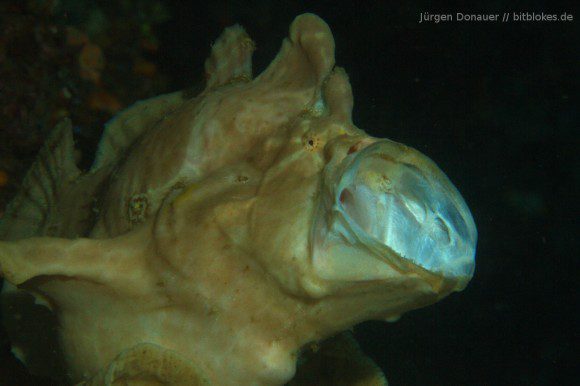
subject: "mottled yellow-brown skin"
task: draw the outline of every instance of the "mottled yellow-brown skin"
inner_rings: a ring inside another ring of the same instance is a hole
[[[16,198],[0,231],[0,250],[0,273],[6,280],[46,301],[58,317],[61,345],[71,380],[87,384],[282,385],[294,378],[299,351],[308,344],[328,338],[366,319],[394,319],[406,311],[432,303],[465,285],[467,278],[446,279],[394,256],[378,259],[365,249],[355,278],[345,279],[329,265],[313,263],[313,225],[317,219],[330,217],[321,203],[331,189],[344,157],[377,141],[354,126],[351,120],[352,94],[346,73],[334,64],[334,41],[327,25],[315,15],[305,14],[293,21],[290,32],[273,64],[252,80],[251,57],[254,45],[241,27],[231,27],[218,39],[206,64],[207,89],[191,99],[186,92],[167,95],[135,105],[108,125],[92,170],[82,175],[72,161],[70,129],[65,123],[58,128],[25,181],[29,192]],[[395,143],[396,156],[425,169],[432,167],[417,151]],[[385,384],[384,378],[372,365],[362,366],[374,373],[367,384]]]

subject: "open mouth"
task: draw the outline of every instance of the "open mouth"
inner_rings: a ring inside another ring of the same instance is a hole
[[[448,277],[471,277],[474,270],[477,233],[472,217],[461,195],[431,160],[417,152],[390,141],[380,141],[359,152],[344,172],[336,189],[335,208],[342,213],[347,226],[362,243],[378,244],[376,249],[387,247],[400,258],[419,266],[431,272]]]

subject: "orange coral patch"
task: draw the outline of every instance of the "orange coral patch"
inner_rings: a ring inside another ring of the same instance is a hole
[[[0,170],[0,187],[2,187],[6,186],[9,180],[9,178],[8,173],[2,170]]]
[[[80,76],[84,79],[98,83],[100,80],[101,71],[104,69],[105,61],[102,50],[99,46],[88,42],[82,49],[79,56]]]
[[[112,114],[120,110],[123,106],[122,104],[116,96],[105,91],[96,91],[91,94],[88,99],[89,105],[92,110],[102,111],[106,111]]]
[[[136,74],[140,76],[151,78],[152,77],[156,74],[157,68],[155,64],[151,62],[145,60],[141,58],[139,58],[135,60],[133,67],[133,72]]]

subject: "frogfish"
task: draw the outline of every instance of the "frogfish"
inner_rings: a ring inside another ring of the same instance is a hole
[[[205,88],[197,95],[186,89],[136,103],[106,123],[91,169],[81,171],[75,161],[71,121],[63,121],[53,130],[23,181],[22,189],[8,206],[0,226],[0,275],[4,280],[2,315],[16,355],[34,372],[79,385],[387,385],[381,371],[344,332],[364,320],[395,320],[408,311],[429,305],[465,287],[474,274],[477,232],[471,213],[459,192],[433,161],[415,149],[388,139],[371,137],[352,122],[353,94],[345,69],[335,65],[335,43],[328,24],[311,13],[295,18],[277,56],[258,77],[252,74],[253,41],[239,24],[226,29],[213,45],[205,66]]]

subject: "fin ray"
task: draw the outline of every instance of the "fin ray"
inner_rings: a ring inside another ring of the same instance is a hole
[[[67,186],[78,177],[81,173],[75,163],[74,156],[74,140],[72,134],[72,128],[70,120],[66,119],[59,123],[50,135],[40,151],[38,156],[23,180],[21,190],[9,204],[0,223],[0,239],[11,240],[35,236],[44,234],[46,227],[51,216],[56,209],[56,204],[60,195]]]

